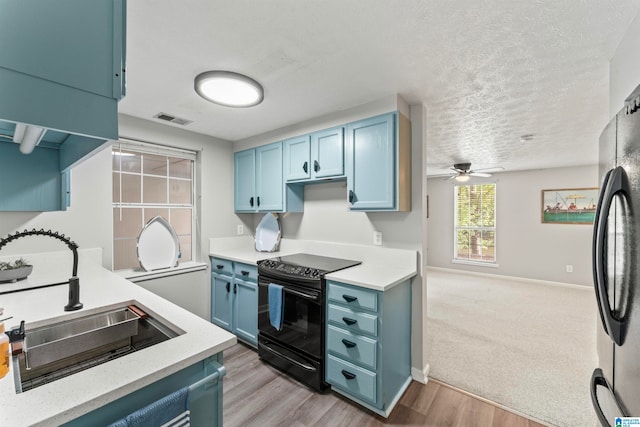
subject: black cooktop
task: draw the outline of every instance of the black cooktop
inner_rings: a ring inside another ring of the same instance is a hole
[[[361,264],[361,261],[335,258],[302,253],[289,255],[266,259],[258,262],[259,272],[266,273],[278,273],[278,275],[286,275],[294,277],[316,278],[319,279],[326,274]]]

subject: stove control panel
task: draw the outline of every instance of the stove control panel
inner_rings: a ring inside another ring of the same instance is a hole
[[[294,265],[280,261],[269,259],[258,262],[259,271],[268,272],[276,272],[292,276],[315,280],[321,280],[323,272],[316,268],[312,268],[298,265]]]

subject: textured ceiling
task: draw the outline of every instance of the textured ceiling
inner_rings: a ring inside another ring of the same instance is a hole
[[[428,174],[444,173],[453,162],[471,161],[474,168],[502,167],[513,170],[592,164],[597,161],[597,139],[608,118],[608,62],[640,7],[640,0],[345,0],[301,1],[136,0],[128,2],[127,95],[119,107],[120,112],[152,121],[156,113],[163,112],[194,121],[184,129],[234,141],[399,93],[409,104],[423,103],[427,106],[427,144]],[[193,91],[193,78],[202,71],[214,69],[242,72],[260,81],[265,88],[265,102],[250,109],[227,108],[206,102]],[[519,142],[522,134],[535,134],[533,141]]]

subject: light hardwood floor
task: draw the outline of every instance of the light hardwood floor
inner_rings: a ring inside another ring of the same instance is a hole
[[[225,427],[272,426],[284,427],[323,426],[391,426],[492,427],[542,427],[542,425],[460,392],[443,384],[431,380],[425,385],[413,381],[387,420],[333,392],[318,394],[259,360],[256,351],[242,344],[238,344],[224,352],[224,364],[228,372],[223,383],[224,423]]]

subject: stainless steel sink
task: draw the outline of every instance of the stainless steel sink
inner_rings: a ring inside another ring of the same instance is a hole
[[[177,328],[157,319],[147,311],[142,311],[137,307],[126,306],[111,308],[67,320],[63,318],[49,324],[30,329],[27,324],[23,352],[13,357],[14,366],[20,366],[14,372],[16,387],[16,392],[20,393],[117,358],[170,339],[183,333]]]

